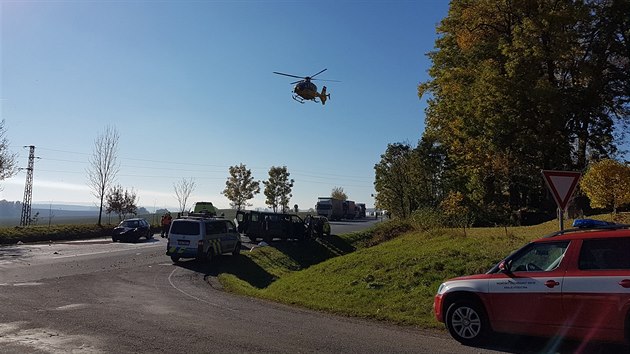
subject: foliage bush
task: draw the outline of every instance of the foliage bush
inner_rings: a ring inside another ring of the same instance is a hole
[[[444,221],[445,217],[438,209],[426,207],[414,211],[409,218],[409,222],[413,225],[416,230],[421,230],[423,231],[440,228],[444,226]]]
[[[371,247],[393,239],[398,237],[408,232],[415,230],[414,226],[410,222],[406,220],[401,220],[395,219],[376,224],[374,228],[369,231],[370,237],[366,240],[365,245],[367,247]]]

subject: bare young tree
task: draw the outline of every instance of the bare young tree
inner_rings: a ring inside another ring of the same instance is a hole
[[[94,196],[98,199],[100,204],[99,211],[98,225],[101,225],[103,206],[106,192],[113,183],[120,168],[120,164],[117,161],[119,134],[116,128],[112,126],[107,126],[101,134],[97,136],[94,145],[94,149],[89,159],[89,166],[87,170],[88,180],[88,184],[91,189]]]
[[[17,173],[17,164],[16,166],[17,154],[15,153],[11,153],[8,149],[9,145],[9,141],[5,136],[6,131],[4,118],[0,123],[0,181],[11,177]]]
[[[191,178],[187,179],[185,178],[181,178],[183,179],[173,184],[174,186],[175,194],[179,204],[180,210],[183,213],[186,209],[188,199],[194,190],[196,186],[195,181]]]

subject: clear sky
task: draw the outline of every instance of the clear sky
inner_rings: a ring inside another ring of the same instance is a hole
[[[173,184],[184,178],[194,178],[196,186],[190,201],[210,200],[220,207],[228,207],[229,202],[222,194],[230,165],[245,164],[257,180],[266,180],[271,166],[286,166],[295,182],[290,205],[298,204],[301,209],[313,208],[318,196],[329,195],[333,187],[342,187],[350,199],[373,206],[374,167],[389,142],[417,142],[424,130],[424,104],[417,96],[417,83],[426,80],[430,63],[425,54],[433,49],[436,36],[435,26],[447,13],[448,1],[12,1],[0,0],[1,48],[0,105],[12,151],[19,153],[20,166],[27,167],[28,145],[36,145],[32,202],[97,204],[87,185],[86,170],[95,139],[110,124],[120,132],[118,184],[137,192],[140,206],[177,208]],[[342,82],[315,82],[320,90],[325,84],[332,97],[325,106],[311,102],[300,104],[291,98],[291,78],[272,74],[277,71],[304,76],[311,75],[325,68],[329,69],[318,77]],[[23,201],[26,175],[25,171],[1,183],[0,199]],[[266,207],[262,192],[252,201],[255,207]]]
[[[177,209],[173,184],[185,178],[193,178],[197,186],[189,201],[211,201],[223,209],[229,202],[222,194],[230,165],[246,164],[257,180],[266,180],[271,166],[286,166],[295,182],[290,205],[298,204],[301,209],[313,208],[318,196],[329,195],[333,187],[342,187],[350,199],[373,206],[374,167],[389,142],[408,142],[415,145],[423,132],[425,103],[417,97],[417,84],[428,79],[427,71],[431,64],[426,55],[434,46],[436,25],[447,13],[449,1],[443,0],[222,1],[78,1],[0,1],[0,119],[5,119],[10,148],[19,154],[19,166],[27,167],[28,145],[37,146],[32,202],[97,204],[87,184],[86,171],[96,137],[110,124],[120,132],[118,185],[137,192],[140,207]],[[332,97],[325,106],[310,102],[301,105],[291,98],[291,78],[272,74],[274,70],[307,77],[325,68],[329,69],[317,78],[338,80],[342,82],[315,82],[320,90],[325,84]],[[0,199],[23,201],[26,176],[25,171],[0,183]],[[262,192],[252,201],[255,207],[266,207]]]

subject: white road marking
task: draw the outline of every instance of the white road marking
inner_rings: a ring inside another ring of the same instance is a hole
[[[83,304],[79,303],[77,304],[72,304],[61,306],[54,309],[57,310],[70,310],[75,309],[88,307],[88,305],[87,304]]]
[[[231,308],[223,307],[219,305],[197,297],[188,293],[181,289],[176,286],[171,279],[174,274],[179,268],[175,268],[168,276],[168,280],[171,286],[178,291],[189,297],[207,304],[213,306],[236,312],[236,310]]]

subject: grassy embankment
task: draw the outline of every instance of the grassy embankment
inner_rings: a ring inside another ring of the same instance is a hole
[[[274,247],[256,248],[237,260],[225,259],[216,266],[220,281],[227,290],[248,295],[323,311],[359,317],[370,318],[426,328],[443,327],[434,320],[432,313],[433,297],[440,283],[447,278],[483,272],[514,250],[528,242],[558,229],[557,221],[529,227],[515,227],[477,228],[464,230],[450,229],[422,230],[410,223],[393,221],[381,224],[369,231],[337,236],[321,241],[313,241],[311,247],[303,247],[296,243],[274,243]],[[630,214],[626,214],[621,221],[630,224]],[[608,215],[600,215],[597,219],[610,220]]]

